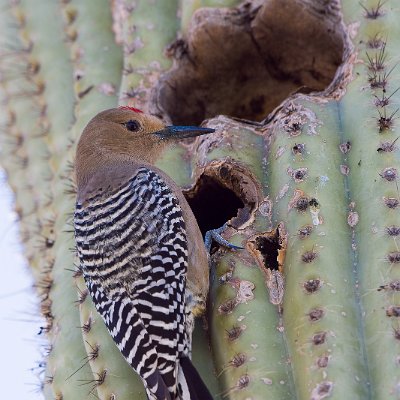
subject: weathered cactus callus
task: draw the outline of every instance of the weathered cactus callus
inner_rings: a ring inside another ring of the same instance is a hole
[[[110,2],[0,0],[0,93],[4,110],[1,114],[1,160],[14,193],[26,255],[32,268],[45,322],[41,330],[48,337],[42,382],[45,399],[146,399],[142,385],[118,351],[87,294],[73,251],[71,216],[74,207],[73,160],[76,140],[89,119],[101,110],[128,103],[159,116],[168,123],[192,125],[204,122],[217,133],[173,148],[158,163],[182,188],[203,232],[228,224],[223,236],[244,250],[211,249],[211,287],[207,315],[196,324],[192,359],[216,399],[398,399],[400,391],[400,308],[399,195],[398,63],[399,9],[395,0],[330,1],[260,0],[238,2],[234,0],[174,1],[117,0]]]

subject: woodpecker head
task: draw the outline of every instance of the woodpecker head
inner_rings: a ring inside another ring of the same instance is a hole
[[[82,179],[86,181],[91,173],[96,170],[96,166],[104,164],[114,160],[129,160],[140,163],[153,164],[167,146],[181,139],[192,137],[214,132],[214,129],[191,126],[167,126],[157,117],[144,113],[136,108],[124,106],[119,108],[105,110],[96,115],[88,124],[84,130],[78,143],[76,158],[76,170],[78,185]]]

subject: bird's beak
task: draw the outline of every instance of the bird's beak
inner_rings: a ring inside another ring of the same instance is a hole
[[[194,137],[215,132],[216,129],[193,126],[168,126],[163,129],[159,131],[153,133],[162,139],[178,139]]]

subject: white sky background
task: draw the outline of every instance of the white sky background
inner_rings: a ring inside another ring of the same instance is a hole
[[[42,323],[38,315],[38,306],[32,287],[33,283],[22,255],[18,237],[18,228],[15,215],[12,211],[12,194],[5,182],[4,172],[0,169],[0,262],[1,266],[0,291],[0,383],[2,399],[31,400],[39,400],[44,399],[39,390],[39,380],[37,376],[40,370],[38,366],[43,357],[40,354],[41,344],[45,344],[45,339],[38,335],[39,329]]]

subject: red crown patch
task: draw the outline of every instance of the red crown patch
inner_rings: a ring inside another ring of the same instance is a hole
[[[143,113],[143,111],[139,109],[133,107],[127,106],[120,106],[119,108],[121,109],[130,110],[137,113]]]

